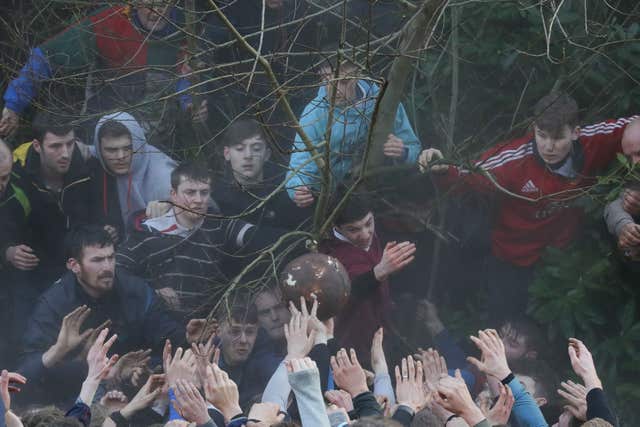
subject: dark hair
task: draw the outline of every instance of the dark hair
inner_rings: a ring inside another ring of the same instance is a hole
[[[223,146],[228,147],[241,142],[252,137],[259,136],[263,141],[267,141],[263,127],[258,121],[247,117],[242,117],[232,123],[226,130],[223,135],[222,142],[223,140]]]
[[[232,320],[238,323],[258,324],[257,309],[249,294],[244,292],[240,292],[230,296],[226,304],[222,301],[216,311],[216,318],[220,323]]]
[[[64,412],[53,406],[46,406],[46,407],[34,409],[27,411],[21,416],[21,420],[24,426],[25,427],[48,427],[52,426],[61,427],[81,427],[82,423],[74,417],[66,417]]]
[[[197,161],[188,161],[180,164],[171,172],[171,184],[173,189],[176,190],[180,184],[183,178],[190,180],[201,182],[206,182],[211,180],[211,175],[209,170],[205,164]]]
[[[131,138],[131,133],[127,127],[119,121],[113,120],[106,120],[101,126],[98,132],[98,141],[101,141],[104,137],[111,138],[116,138],[124,136]]]
[[[75,227],[67,233],[64,244],[65,248],[65,254],[67,259],[73,258],[79,261],[82,257],[84,248],[90,246],[96,246],[102,248],[107,246],[114,245],[114,243],[110,235],[102,226],[94,225],[80,225]]]
[[[318,71],[323,68],[328,68],[334,73],[338,65],[338,57],[339,45],[336,43],[330,43],[321,48],[322,53],[318,67]],[[343,53],[340,57],[340,71],[347,69],[358,69],[357,65],[352,60],[348,58],[348,53],[343,51]]]
[[[334,220],[334,225],[339,226],[356,221],[362,220],[368,213],[373,211],[371,203],[368,197],[353,192],[343,206],[340,208]],[[339,193],[334,204],[334,209],[338,209],[338,205],[340,201],[344,197],[343,193],[339,191]]]
[[[577,103],[571,96],[564,92],[552,92],[541,99],[535,104],[533,122],[538,128],[547,132],[553,137],[557,137],[561,135],[566,125],[572,129],[578,125],[578,108]]]
[[[508,319],[503,322],[503,325],[508,325],[515,331],[516,338],[523,337],[526,345],[527,351],[534,350],[540,355],[543,351],[545,347],[544,339],[544,335],[540,327],[533,321],[527,318],[518,318],[516,319]]]
[[[62,117],[56,116],[48,112],[42,111],[36,114],[32,122],[32,129],[35,139],[41,143],[43,143],[46,134],[51,133],[57,136],[65,136],[75,128],[69,123],[64,122]]]

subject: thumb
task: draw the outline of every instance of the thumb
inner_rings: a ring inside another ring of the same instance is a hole
[[[566,405],[565,407],[564,405],[564,409],[569,411],[573,416],[574,418],[578,419],[582,418],[581,417],[578,410],[574,407],[570,405]]]
[[[474,357],[469,356],[469,357],[466,358],[467,362],[468,362],[475,366],[478,370],[483,371],[484,371],[484,363],[481,362],[481,361]]]
[[[463,380],[460,370],[461,369],[456,369],[455,372],[455,376],[458,380],[459,379]]]
[[[83,340],[87,339],[95,330],[94,328],[89,328],[81,334],[80,335],[80,339]]]

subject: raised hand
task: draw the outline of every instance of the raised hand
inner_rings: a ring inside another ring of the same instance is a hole
[[[379,263],[374,267],[373,271],[376,278],[379,281],[384,280],[390,275],[398,271],[403,268],[414,260],[416,248],[415,244],[407,241],[401,243],[391,242],[386,244],[382,257]]]
[[[193,381],[196,368],[195,363],[196,365],[195,357],[192,351],[188,348],[185,352],[180,346],[176,351],[173,357],[169,354],[165,360],[164,364],[165,368],[166,380],[170,388],[174,388],[176,385],[178,380],[182,380]]]
[[[434,148],[430,148],[425,150],[420,154],[418,162],[420,172],[424,173],[428,171],[436,173],[445,173],[448,169],[448,165],[430,165],[434,162],[443,158],[442,152],[439,150]]]
[[[307,370],[315,369],[317,372],[317,366],[315,362],[311,359],[307,357],[302,358],[297,358],[286,360],[285,363],[288,372],[291,373]]]
[[[314,203],[314,197],[310,189],[306,186],[300,186],[295,189],[293,201],[298,207],[303,208],[310,206]]]
[[[183,380],[178,380],[176,385],[175,392],[176,400],[173,402],[176,409],[185,420],[189,422],[193,422],[199,425],[207,423],[210,419],[208,412],[206,403],[195,384],[191,382]]]
[[[560,383],[562,388],[557,390],[558,394],[568,401],[568,405],[563,406],[565,410],[570,412],[575,418],[581,421],[587,421],[587,402],[586,398],[588,391],[583,385],[570,381]]]
[[[360,394],[368,391],[366,380],[366,376],[357,358],[355,350],[351,349],[349,356],[343,347],[336,355],[331,357],[330,363],[332,368],[335,382],[338,387],[348,392],[354,398]]]
[[[594,388],[602,388],[602,384],[598,376],[591,353],[584,344],[583,342],[575,338],[569,338],[568,352],[572,367],[575,373],[582,378],[584,384],[588,391]]]
[[[480,405],[480,408],[485,415],[490,425],[507,425],[515,399],[511,390],[511,388],[500,383],[499,386],[499,397],[493,407],[490,407],[490,400]]]
[[[227,373],[222,370],[216,365],[211,365],[206,368],[206,376],[204,384],[204,388],[206,400],[220,411],[227,422],[237,415],[242,413],[239,403],[239,394],[237,386],[228,376]]]
[[[134,376],[138,373],[137,377],[142,372],[147,369],[147,365],[150,360],[151,349],[141,350],[127,353],[119,359],[111,370],[107,379],[113,380],[119,383],[131,381],[133,385],[137,385],[137,382],[134,384]]]
[[[204,380],[206,376],[206,368],[212,363],[219,364],[220,350],[212,343],[217,335],[212,335],[205,344],[201,343],[192,343],[192,351],[195,356],[196,366],[196,374],[199,379]]]
[[[308,333],[310,321],[310,317],[307,312],[306,303],[303,296],[301,298],[301,306],[302,312],[298,311],[292,301],[290,303],[291,318],[288,325],[284,324],[284,331],[287,342],[287,359],[300,358],[306,357],[313,347],[315,340],[316,331],[313,329]],[[313,304],[317,307],[317,302]]]
[[[17,373],[11,372],[6,371],[8,370],[2,370],[0,377],[0,396],[3,400],[5,411],[10,411],[11,407],[11,399],[10,392],[19,392],[20,388],[17,387],[13,384],[26,384],[27,380],[25,377]]]
[[[462,377],[459,370],[456,370],[455,377],[446,377],[441,379],[438,386],[436,397],[436,402],[445,409],[461,417],[466,421],[468,425],[473,426],[481,422],[485,417],[480,409],[476,406]]]
[[[155,374],[150,376],[134,397],[120,412],[125,419],[129,419],[136,413],[147,407],[151,406],[155,399],[161,394],[166,378],[164,374]]]
[[[394,135],[395,134],[390,133],[387,138],[387,140],[383,146],[383,152],[385,156],[393,158],[402,158],[405,154],[405,146],[403,140]]]
[[[26,245],[22,244],[21,245],[11,246],[6,249],[5,254],[5,259],[17,269],[25,271],[31,270],[37,267],[39,263],[39,259],[32,248]]]
[[[87,356],[88,371],[87,378],[89,380],[101,381],[107,377],[111,368],[114,366],[118,359],[118,355],[112,355],[111,357],[107,357],[107,353],[117,338],[116,334],[107,340],[106,339],[109,332],[109,328],[104,328],[99,334],[94,343],[89,350]]]
[[[447,366],[444,357],[440,356],[438,352],[430,348],[431,349],[425,350],[419,349],[420,353],[415,356],[422,362],[425,378],[425,384],[429,392],[436,392],[438,384],[441,378],[448,376]]]
[[[122,409],[127,405],[128,399],[126,395],[122,392],[118,390],[111,390],[106,393],[102,397],[99,402],[106,409],[109,414]]]
[[[332,404],[344,409],[348,412],[354,410],[353,401],[350,394],[346,391],[337,389],[338,390],[329,390],[325,392],[324,397]]]
[[[472,336],[470,338],[482,352],[481,360],[471,357],[467,357],[467,361],[475,366],[481,371],[496,378],[501,381],[507,377],[511,372],[507,362],[504,345],[497,332],[493,328],[478,332],[478,337]]]
[[[80,328],[92,310],[84,305],[75,309],[64,317],[62,321],[60,330],[55,344],[43,354],[42,361],[44,366],[48,368],[53,366],[58,363],[70,352],[76,348],[93,333],[94,329],[90,328],[80,334]]]
[[[620,233],[618,237],[618,246],[621,248],[634,248],[640,245],[640,225],[635,223],[626,223],[622,228]]]
[[[4,107],[2,111],[2,116],[0,119],[0,137],[4,137],[11,136],[16,130],[18,126],[19,120],[19,115],[11,109]]]
[[[84,342],[82,351],[77,356],[78,360],[84,360],[87,356],[90,349],[95,342],[99,334],[106,328],[111,327],[111,320],[108,319],[96,328],[92,328],[91,334],[89,334],[88,338]]]
[[[623,209],[631,215],[636,216],[640,214],[640,191],[632,189],[625,189],[623,193]]]
[[[401,367],[395,366],[396,388],[396,397],[398,404],[407,406],[418,412],[428,404],[430,397],[424,387],[424,376],[422,364],[419,360],[416,364],[412,357],[409,356],[401,360]]]
[[[371,352],[371,365],[375,375],[381,374],[388,373],[388,367],[383,347],[383,328],[379,328],[375,333],[372,341]]]
[[[216,333],[218,328],[218,323],[216,319],[203,319],[192,319],[187,323],[186,330],[186,336],[187,342],[192,343],[194,342],[205,341],[212,335]]]

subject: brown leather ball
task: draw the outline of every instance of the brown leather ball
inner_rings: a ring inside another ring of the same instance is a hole
[[[313,302],[312,294],[318,299],[318,308],[317,317],[324,321],[339,314],[347,302],[350,295],[351,285],[349,276],[344,266],[335,258],[325,254],[317,253],[311,253],[300,256],[288,263],[280,275],[280,286],[282,290],[284,301],[292,301],[300,310],[300,296],[305,296],[309,310]]]

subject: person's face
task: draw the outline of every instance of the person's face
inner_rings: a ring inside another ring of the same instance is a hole
[[[204,181],[199,181],[191,180],[181,177],[181,181],[176,189],[172,189],[170,194],[171,200],[176,206],[176,214],[180,214],[194,220],[200,219],[207,213],[208,203],[210,195],[210,180]],[[179,207],[187,208],[184,210]]]
[[[359,248],[366,250],[370,247],[375,230],[375,223],[373,213],[369,212],[363,219],[349,223],[343,224],[336,227],[341,234],[348,239],[351,243]]]
[[[83,248],[80,260],[73,258],[69,259],[67,266],[76,276],[78,281],[88,294],[95,298],[97,298],[107,293],[112,289],[115,273],[115,253],[113,245],[108,245],[103,247],[95,246],[87,246]]]
[[[65,135],[59,136],[49,132],[46,133],[42,141],[34,140],[33,147],[40,156],[41,166],[51,172],[59,175],[63,175],[67,173],[70,167],[76,139],[73,130]]]
[[[559,135],[553,135],[546,131],[534,125],[535,139],[538,151],[545,163],[550,164],[555,164],[560,162],[565,159],[571,150],[573,141],[578,139],[579,135],[579,127],[572,129],[566,124]]]
[[[640,162],[640,121],[637,120],[631,124],[627,126],[623,135],[622,142],[622,149],[624,154],[631,160],[632,164],[636,164]]]
[[[165,27],[167,23],[166,18],[170,3],[168,0],[140,0],[137,5],[136,12],[141,23],[144,28],[149,31],[155,30],[159,30]]]
[[[225,160],[230,162],[231,167],[237,180],[241,182],[258,182],[262,180],[263,175],[264,165],[269,156],[270,152],[265,142],[259,135],[241,141],[233,145],[224,147],[224,156]]]
[[[285,338],[284,333],[284,325],[290,321],[290,313],[286,306],[287,305],[271,291],[264,291],[257,296],[255,300],[255,304],[257,308],[259,326],[263,328],[268,334],[271,339],[276,340],[281,340]]]
[[[239,323],[234,320],[230,320],[222,323],[219,334],[222,348],[222,355],[226,364],[232,366],[236,366],[245,362],[248,358],[254,346],[258,331],[258,325],[249,323]]]
[[[517,331],[512,327],[510,323],[505,323],[500,330],[500,335],[505,347],[505,353],[508,361],[512,361],[524,358],[535,358],[536,354],[528,348],[526,336],[517,333]]]
[[[101,143],[100,147],[102,158],[107,169],[112,173],[116,175],[125,175],[129,173],[132,161],[132,142],[129,136],[124,135],[117,137],[105,137],[101,138]]]
[[[3,196],[8,186],[10,181],[13,163],[12,162],[12,155],[7,155],[4,160],[0,161],[0,198]]]
[[[357,77],[355,68],[346,65],[342,65],[339,75],[336,80],[335,71],[328,67],[321,67],[319,72],[321,80],[325,86],[328,100],[331,101],[335,90],[335,105],[342,105],[347,104],[355,100],[356,96]]]

